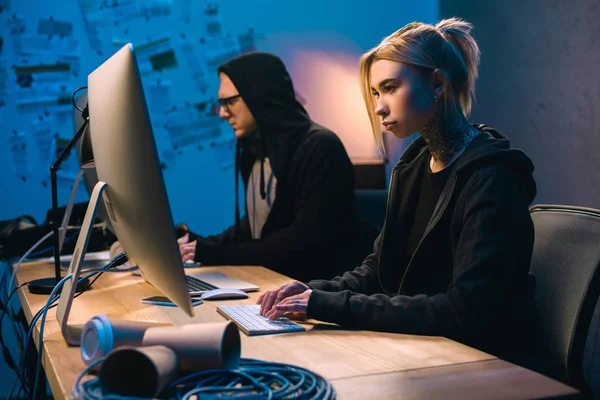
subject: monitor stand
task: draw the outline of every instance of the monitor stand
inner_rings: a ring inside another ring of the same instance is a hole
[[[66,235],[67,229],[72,211],[74,205],[75,199],[80,182],[83,175],[83,170],[79,169],[78,173],[75,179],[71,192],[68,204],[67,204],[59,232],[59,255],[61,254],[63,243]]]
[[[78,281],[89,240],[91,235],[93,224],[95,220],[97,207],[103,192],[107,186],[106,182],[99,181],[95,186],[90,196],[90,199],[73,254],[73,256],[69,267],[68,274],[72,274],[71,278],[65,281],[58,304],[57,314],[57,319],[61,327],[62,334],[68,344],[78,346],[81,342],[81,333],[84,325],[68,325],[68,318],[76,289],[77,285],[72,283]]]

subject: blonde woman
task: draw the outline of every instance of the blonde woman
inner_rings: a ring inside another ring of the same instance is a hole
[[[528,355],[533,331],[537,324],[532,282],[528,273],[534,237],[533,226],[527,209],[536,194],[532,162],[522,151],[511,148],[506,137],[491,127],[468,122],[478,72],[479,50],[469,23],[452,17],[436,24],[412,23],[393,33],[361,58],[360,67],[363,94],[377,142],[382,146],[382,130],[391,131],[397,138],[405,138],[417,132],[421,134],[406,150],[392,172],[385,224],[372,252],[357,269],[330,280],[315,280],[305,284],[295,280],[260,296],[261,313],[274,320],[287,311],[298,317],[307,317],[335,323],[350,328],[427,335],[442,335],[513,361]]]

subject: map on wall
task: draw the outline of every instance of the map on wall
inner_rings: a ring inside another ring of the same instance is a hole
[[[2,12],[10,8],[10,1],[0,0],[0,83],[0,114],[8,98],[13,98],[18,120],[17,125],[3,137],[10,149],[14,176],[23,183],[47,185],[48,168],[74,134],[73,120],[75,111],[71,101],[72,92],[84,82],[90,68],[82,70],[82,53],[94,52],[100,63],[128,42],[134,45],[148,106],[156,136],[166,140],[157,140],[162,168],[170,168],[184,149],[199,151],[218,148],[219,165],[229,169],[230,163],[221,160],[232,147],[230,138],[222,135],[224,125],[218,117],[216,95],[218,80],[216,72],[218,65],[238,55],[255,50],[257,40],[262,38],[251,29],[243,32],[224,32],[221,24],[218,1],[167,0],[78,0],[86,35],[75,34],[74,21],[56,19],[49,15],[40,15],[34,22],[17,13]],[[75,177],[78,168],[76,159],[72,156],[60,169],[66,183]],[[182,96],[175,82],[186,81],[186,95]]]

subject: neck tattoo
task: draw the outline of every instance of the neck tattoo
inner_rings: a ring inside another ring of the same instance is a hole
[[[442,107],[438,107],[438,110],[431,120],[421,132],[430,150],[432,157],[435,162],[441,163],[445,166],[452,162],[468,145],[471,141],[479,132],[467,120],[462,113],[452,117],[444,115]]]

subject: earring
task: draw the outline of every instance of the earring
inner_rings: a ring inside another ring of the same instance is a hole
[[[434,94],[433,98],[436,103],[440,102],[439,101],[438,97],[436,97],[438,96]]]

